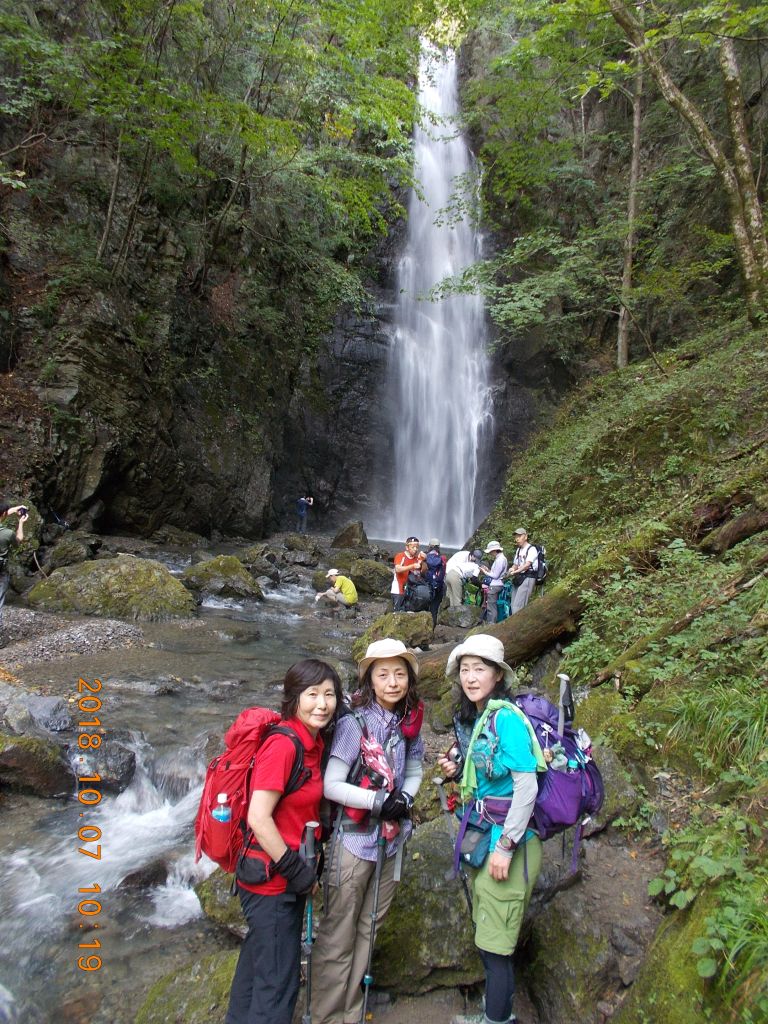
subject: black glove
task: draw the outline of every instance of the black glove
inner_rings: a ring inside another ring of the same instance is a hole
[[[387,821],[395,821],[408,817],[414,799],[408,794],[396,788],[395,788],[387,796],[382,805],[380,813],[380,818]]]
[[[286,891],[301,894],[308,893],[316,882],[316,873],[314,865],[310,865],[300,857],[297,851],[288,848],[279,860],[275,862],[275,870],[285,878],[288,883]]]

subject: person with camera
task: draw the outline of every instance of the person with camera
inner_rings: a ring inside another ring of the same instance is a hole
[[[517,548],[507,578],[511,579],[515,590],[510,614],[514,614],[527,605],[535,587],[535,573],[538,566],[538,552],[535,546],[529,543],[527,532],[524,528],[517,528],[514,535]]]
[[[484,618],[487,623],[492,624],[498,622],[498,607],[497,602],[503,586],[503,579],[508,569],[508,563],[501,544],[495,540],[491,540],[486,546],[483,553],[487,555],[493,554],[493,560],[489,566],[482,564],[480,569],[486,576],[483,582],[483,591],[485,595],[485,601]]]
[[[4,499],[0,499],[0,622],[2,622],[2,614],[8,589],[10,584],[10,575],[8,569],[8,563],[11,549],[16,546],[24,540],[24,524],[29,516],[28,508],[23,505],[12,506]],[[18,517],[15,529],[7,523],[8,518],[14,515]]]
[[[418,661],[401,641],[387,638],[370,643],[358,666],[359,688],[352,696],[352,714],[342,715],[336,727],[324,780],[324,796],[348,812],[340,816],[328,845],[324,894],[326,903],[312,957],[312,1024],[357,1024],[362,1018],[370,980],[369,971],[377,924],[384,918],[394,898],[405,842],[411,833],[410,810],[421,782],[424,744],[419,732],[423,710],[417,694]],[[374,783],[353,771],[363,764],[373,744],[377,748],[379,765],[390,777]],[[365,978],[365,993],[360,984]]]
[[[391,591],[394,612],[403,611],[406,599],[405,589],[410,573],[421,574],[422,566],[426,558],[426,553],[420,550],[418,537],[410,536],[406,540],[404,550],[395,554],[393,559],[394,567],[394,576]]]
[[[541,865],[542,843],[530,824],[538,791],[537,772],[547,770],[529,723],[511,701],[510,687],[516,682],[512,668],[505,662],[503,643],[489,634],[474,634],[452,650],[447,663],[446,676],[460,685],[461,694],[454,718],[457,744],[437,761],[445,777],[457,780],[462,807],[461,858],[471,877],[474,938],[485,970],[484,1014],[454,1017],[451,1024],[513,1024],[516,1018],[513,1013],[514,981],[513,957],[523,920]]]

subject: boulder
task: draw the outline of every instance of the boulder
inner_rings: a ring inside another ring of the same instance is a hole
[[[347,525],[335,536],[331,542],[331,548],[339,548],[368,546],[368,539],[364,530],[362,521],[356,521]]]
[[[67,798],[74,792],[74,778],[68,765],[64,763],[58,746],[46,740],[0,733],[0,783],[16,791],[43,797]]]
[[[194,610],[194,599],[181,583],[159,562],[130,555],[121,555],[113,559],[89,561],[55,570],[51,576],[35,585],[27,597],[31,604],[44,610],[66,612],[140,620],[157,620],[190,616]]]
[[[5,721],[14,732],[18,733],[26,730],[30,727],[50,732],[64,731],[72,727],[72,721],[67,704],[61,698],[28,694],[19,694],[7,707],[5,713]]]
[[[197,592],[202,596],[216,596],[224,598],[248,598],[262,600],[263,594],[258,584],[239,559],[234,556],[221,555],[187,568],[182,575],[181,579],[185,586]]]
[[[209,1024],[213,1021],[223,1021],[227,1009],[233,976],[239,953],[235,950],[217,953],[176,970],[157,981],[150,989],[146,1000],[136,1016],[134,1024],[167,1024],[171,1021],[187,1024]]]
[[[431,614],[425,611],[416,613],[388,613],[376,619],[364,634],[352,645],[352,655],[355,660],[362,658],[369,644],[376,640],[388,637],[401,640],[409,648],[429,646],[433,633],[433,626]]]
[[[381,596],[389,595],[393,577],[393,571],[382,563],[369,559],[358,559],[351,564],[350,575],[359,593]]]
[[[447,606],[441,609],[438,615],[438,624],[456,628],[468,629],[477,626],[481,610],[478,606],[462,605],[461,606],[452,608]]]
[[[316,547],[316,543],[313,538],[304,534],[290,533],[285,535],[283,542],[283,546],[286,551],[293,552],[301,551],[308,552],[313,552]]]
[[[276,560],[273,555],[271,560],[266,557],[267,545],[257,545],[240,552],[237,556],[254,578],[267,577],[271,582],[278,583],[280,579],[279,571],[276,565]]]
[[[75,532],[65,534],[48,553],[44,561],[44,569],[48,572],[66,566],[80,563],[92,557],[98,548],[94,538],[87,534]]]
[[[225,928],[240,939],[244,938],[248,930],[238,896],[231,895],[232,876],[217,868],[207,879],[194,887],[204,913],[209,919]]]
[[[130,739],[127,732],[99,730],[102,736],[102,744],[97,748],[92,747],[85,751],[78,747],[76,741],[71,744],[68,751],[71,760],[75,766],[77,776],[100,776],[100,788],[107,792],[120,793],[128,787],[135,774],[136,762],[136,753],[125,744]]]
[[[201,548],[209,541],[201,535],[192,531],[181,529],[171,525],[164,525],[154,532],[150,539],[154,543],[162,545],[170,545],[185,548]]]
[[[454,827],[444,816],[418,827],[407,849],[402,878],[389,913],[379,929],[375,948],[373,974],[377,986],[402,994],[419,994],[435,988],[472,984],[483,979],[482,965],[473,942],[466,901],[459,880],[445,878],[452,865],[453,841],[449,833]]]

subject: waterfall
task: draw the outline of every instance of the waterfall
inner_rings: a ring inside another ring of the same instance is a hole
[[[420,190],[412,190],[409,198],[407,241],[397,272],[397,303],[393,317],[389,398],[392,426],[393,484],[381,536],[401,540],[413,533],[424,541],[437,536],[446,547],[460,547],[470,535],[481,514],[479,479],[492,436],[485,310],[481,295],[457,294],[431,302],[426,296],[442,279],[458,274],[480,257],[480,237],[470,215],[447,215],[457,191],[474,193],[471,183],[476,176],[473,158],[457,124],[458,100],[456,59],[453,54],[443,57],[425,48],[420,62],[419,97],[424,114],[414,136],[414,157]]]

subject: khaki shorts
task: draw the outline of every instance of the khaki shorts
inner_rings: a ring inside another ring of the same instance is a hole
[[[475,944],[481,950],[508,956],[515,950],[523,920],[541,866],[542,850],[540,838],[535,836],[515,851],[506,881],[497,881],[491,878],[486,862],[483,868],[472,871],[473,919],[475,926]]]

